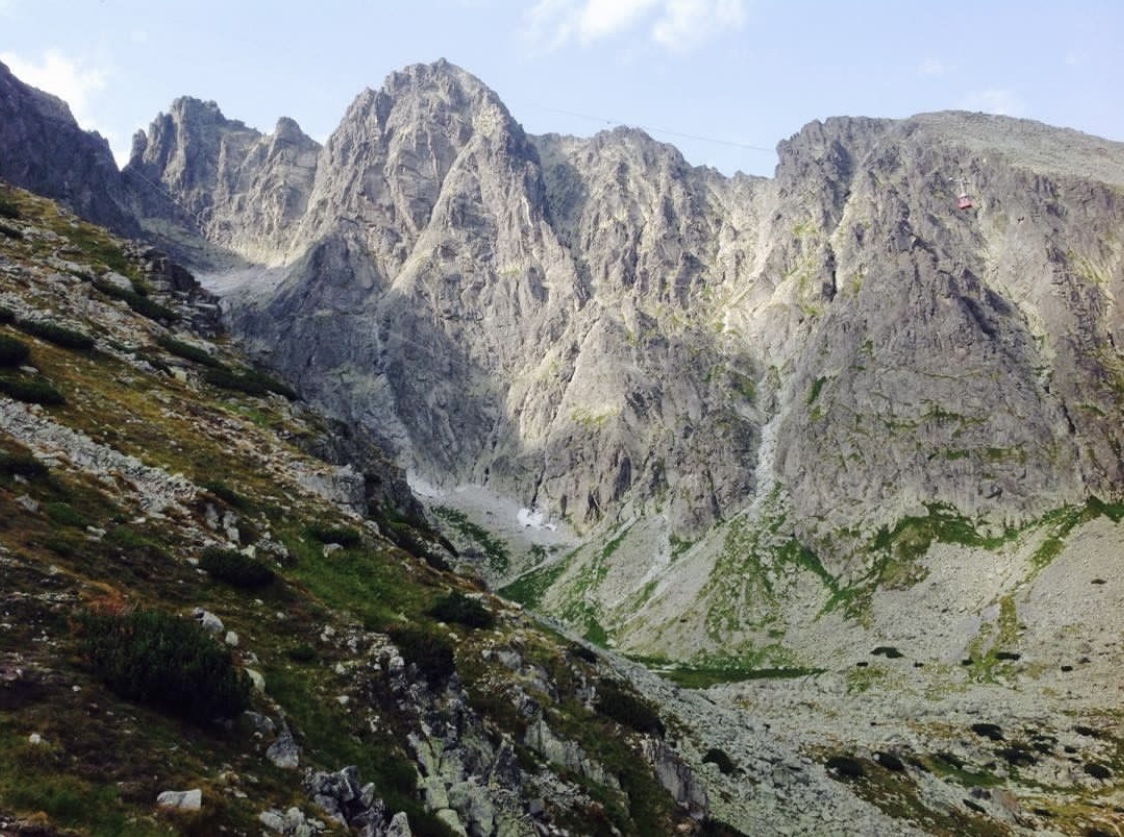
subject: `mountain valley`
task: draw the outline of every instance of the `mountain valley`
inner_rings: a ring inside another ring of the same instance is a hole
[[[407,68],[359,95],[323,146],[284,117],[268,135],[226,117],[215,103],[182,97],[135,138],[131,162],[118,175],[104,144],[77,128],[63,104],[0,73],[0,268],[1,344],[27,348],[0,373],[3,529],[2,735],[14,757],[0,777],[0,833],[307,833],[349,829],[368,834],[1124,834],[1122,471],[1124,145],[1040,123],[962,112],[815,121],[780,145],[774,179],[690,167],[676,149],[626,127],[584,138],[528,135],[496,95],[473,75],[444,61]],[[220,618],[230,660],[257,684],[237,722],[204,730],[101,681],[81,621],[155,610]],[[201,811],[155,810],[156,778],[204,787]],[[141,734],[144,759],[99,778],[96,751]],[[269,584],[240,587],[203,559],[265,566]],[[90,730],[72,745],[62,721],[79,715]]]

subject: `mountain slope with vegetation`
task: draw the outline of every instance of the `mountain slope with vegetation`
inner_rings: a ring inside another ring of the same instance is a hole
[[[443,515],[463,553],[434,531],[394,467],[356,438],[303,406],[285,384],[254,369],[219,331],[212,299],[156,251],[121,241],[28,193],[0,185],[0,708],[0,833],[16,835],[204,834],[531,835],[871,833],[965,835],[1104,833],[1123,808],[1115,778],[1124,767],[1124,738],[1097,691],[1059,715],[1010,697],[1027,670],[1017,652],[1023,604],[1001,603],[995,636],[980,635],[977,664],[916,671],[917,648],[885,646],[829,670],[765,669],[749,674],[726,668],[666,667],[662,676],[547,629],[448,564],[471,568],[479,555],[503,558],[500,542],[448,509]],[[1057,519],[1055,531],[1120,517],[1116,507],[1100,507],[1082,519]],[[1103,668],[1103,651],[1076,649],[1067,670]],[[1094,579],[1098,594],[1112,596],[1112,580]],[[363,466],[332,464],[343,453]],[[865,729],[855,717],[883,718]]]
[[[105,181],[100,145],[60,139],[73,122],[60,103],[30,94],[0,68],[3,160],[78,210],[101,182],[115,206],[121,184],[143,230],[207,266],[239,341],[275,371],[256,369],[223,330],[218,300],[160,251],[119,241],[56,207],[4,186],[0,210],[0,745],[0,833],[150,833],[579,834],[1114,834],[1124,813],[1120,686],[1124,533],[1119,474],[1120,147],[1046,126],[969,114],[815,122],[783,145],[775,181],[690,169],[674,149],[624,129],[591,138],[528,137],[480,81],[444,62],[408,69],[360,96],[323,149],[284,119],[269,136],[221,116],[215,104],[180,99],[137,144],[130,171]],[[555,631],[488,590],[489,586],[565,623]],[[392,461],[412,466],[431,513],[413,497]],[[967,182],[976,200],[969,213],[954,207]],[[63,144],[22,141],[46,131]]]
[[[591,651],[567,643],[445,566],[453,556],[423,519],[395,469],[369,452],[367,473],[311,455],[345,446],[330,423],[304,407],[283,384],[248,365],[222,335],[207,339],[188,324],[214,301],[199,289],[172,290],[160,254],[117,240],[40,198],[0,185],[0,564],[0,750],[0,832],[18,834],[300,833],[471,834],[724,832],[708,823],[705,796],[696,782],[679,804],[660,782],[660,770],[692,775],[674,752],[643,759],[667,734],[655,710]]]

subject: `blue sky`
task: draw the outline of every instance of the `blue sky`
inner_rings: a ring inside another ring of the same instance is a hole
[[[389,73],[406,65],[446,58],[478,76],[497,93],[529,132],[586,135],[621,123],[643,127],[657,139],[675,144],[692,164],[770,176],[776,163],[774,146],[812,120],[837,115],[896,117],[942,109],[977,110],[1035,119],[1124,142],[1124,3],[1119,0],[971,0],[911,2],[907,0],[507,0],[270,0],[0,0],[0,57],[22,80],[66,98],[80,124],[106,135],[120,160],[127,155],[131,137],[181,94],[215,100],[226,115],[268,133],[281,115],[295,118],[306,132],[322,142],[333,131],[351,100],[365,87],[379,88]]]

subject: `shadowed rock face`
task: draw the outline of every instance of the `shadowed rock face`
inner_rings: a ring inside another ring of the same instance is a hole
[[[842,118],[813,123],[781,145],[773,181],[689,167],[675,149],[623,128],[587,139],[526,135],[493,92],[461,69],[440,61],[394,73],[381,90],[361,93],[322,150],[285,120],[270,137],[225,120],[214,106],[181,100],[140,139],[131,166],[207,219],[199,226],[209,238],[274,271],[228,296],[230,321],[251,348],[295,381],[305,395],[389,441],[402,462],[438,484],[479,483],[585,524],[657,511],[680,533],[697,533],[770,491],[785,495],[799,538],[827,549],[825,562],[847,562],[847,548],[824,546],[833,532],[869,532],[937,503],[996,525],[1022,521],[1090,494],[1121,494],[1119,402],[1124,385],[1116,298],[1124,281],[1124,249],[1120,243],[1124,148],[1115,143],[1023,121],[961,113],[930,114],[899,121]],[[967,188],[975,208],[960,212],[955,199]]]
[[[126,235],[134,234],[140,229],[127,208],[126,193],[107,141],[98,134],[84,131],[78,125],[66,104],[60,99],[23,83],[0,62],[0,172],[0,178],[12,184],[55,199],[82,217]]]

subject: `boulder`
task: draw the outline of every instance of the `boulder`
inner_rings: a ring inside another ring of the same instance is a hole
[[[163,808],[185,811],[196,811],[201,809],[202,803],[202,789],[193,789],[185,791],[164,791],[157,796],[157,805]]]

